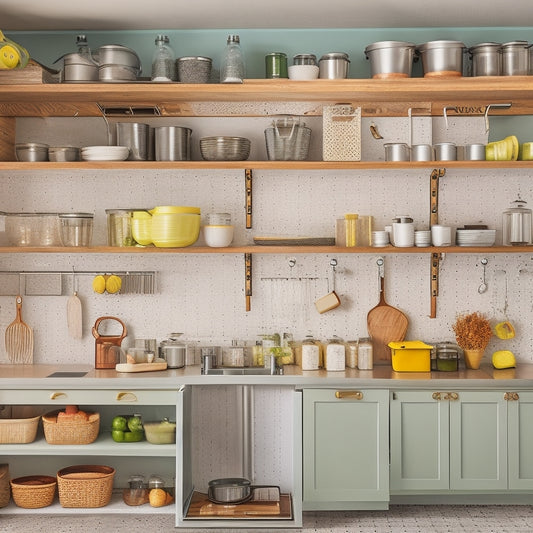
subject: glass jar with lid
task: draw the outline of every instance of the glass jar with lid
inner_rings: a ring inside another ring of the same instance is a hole
[[[318,342],[310,335],[305,337],[302,343],[301,350],[301,366],[303,371],[307,371],[318,370],[320,366],[320,346]]]
[[[358,368],[358,350],[359,340],[351,340],[346,342],[346,366],[350,368]]]
[[[316,66],[317,64],[317,60],[316,55],[312,54],[298,54],[293,57],[293,64],[296,65],[311,65]]]
[[[177,80],[175,57],[174,52],[170,45],[169,37],[165,35],[158,35],[155,40],[155,48],[153,56],[152,64],[151,81],[156,82],[168,82]]]
[[[325,365],[327,371],[344,371],[346,366],[346,348],[342,340],[336,336],[331,339],[329,339],[326,346]]]
[[[357,365],[359,370],[369,370],[373,369],[373,344],[371,338],[367,337],[368,338],[360,338],[358,344],[358,361]]]

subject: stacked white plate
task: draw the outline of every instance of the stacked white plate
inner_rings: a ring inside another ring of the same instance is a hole
[[[494,245],[496,236],[496,230],[486,229],[456,229],[456,242],[458,246],[490,246]]]
[[[122,161],[127,159],[129,155],[129,148],[121,146],[91,146],[81,148],[81,156],[83,160],[90,161]]]

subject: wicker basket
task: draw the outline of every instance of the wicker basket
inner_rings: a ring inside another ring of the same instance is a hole
[[[115,469],[111,467],[102,465],[77,465],[63,468],[57,473],[57,477],[59,496],[59,500],[62,507],[73,508],[93,508],[102,507],[108,504],[111,499]]]
[[[51,421],[50,418],[55,418],[59,411],[55,411],[42,416],[45,439],[49,444],[68,445],[78,445],[89,444],[95,441],[98,436],[100,425],[100,418],[98,413],[88,413],[90,416],[90,420],[86,422],[73,422],[64,420],[59,423]]]
[[[9,472],[9,468],[8,464],[0,464],[0,508],[7,506],[9,502],[10,498],[10,492]]]
[[[46,507],[52,504],[54,499],[57,483],[56,478],[50,476],[40,475],[32,475],[13,479],[11,482],[12,496],[15,503],[19,507],[31,509]]]
[[[0,444],[21,444],[30,443],[34,441],[36,437],[40,416],[21,419],[0,419]]]

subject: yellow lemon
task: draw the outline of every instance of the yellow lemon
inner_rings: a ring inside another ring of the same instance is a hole
[[[492,358],[492,362],[493,366],[497,369],[505,369],[512,368],[516,366],[516,362],[514,354],[510,351],[506,350],[501,350],[493,353]]]
[[[18,66],[21,59],[20,55],[16,48],[8,44],[4,44],[0,49],[0,68],[7,69],[12,69]]]
[[[116,275],[111,275],[106,279],[105,286],[105,287],[108,293],[113,294],[120,292],[122,281],[120,277]]]
[[[106,288],[106,281],[104,276],[102,275],[97,275],[93,280],[92,285],[94,292],[99,293],[97,294],[102,294],[105,292]]]

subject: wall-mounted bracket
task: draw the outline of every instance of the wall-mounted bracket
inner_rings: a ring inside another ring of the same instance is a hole
[[[245,195],[246,201],[245,205],[246,223],[246,229],[252,229],[252,169],[245,169]]]
[[[438,223],[438,216],[439,206],[438,202],[439,182],[440,178],[444,176],[447,171],[443,168],[436,168],[431,171],[430,178],[430,227]],[[431,305],[430,318],[436,318],[436,311],[439,282],[439,278],[440,254],[436,253],[431,253],[430,274],[430,293]]]
[[[245,291],[246,311],[251,311],[252,282],[252,253],[244,253],[245,267]]]

